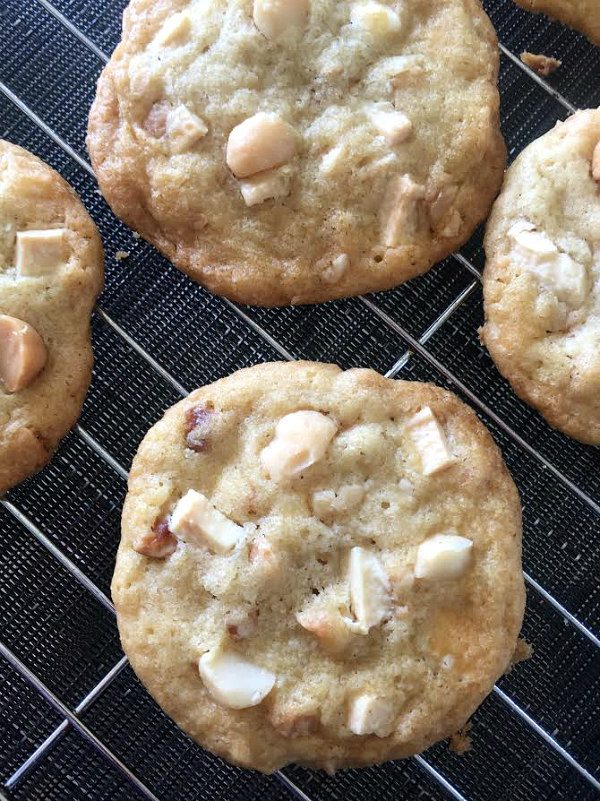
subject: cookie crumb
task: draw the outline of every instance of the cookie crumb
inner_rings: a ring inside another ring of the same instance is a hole
[[[563,63],[558,59],[541,54],[536,54],[524,51],[520,56],[522,62],[529,67],[540,76],[547,77],[558,69]]]
[[[533,654],[533,647],[523,638],[519,638],[516,645],[513,655],[511,659],[510,668],[519,663],[527,660],[531,658]]]
[[[463,754],[471,750],[472,746],[472,741],[468,733],[471,729],[471,723],[467,722],[461,729],[450,737],[448,746],[450,751],[459,754]]]
[[[131,252],[122,250],[118,250],[115,255],[116,261],[120,262],[121,261],[129,257]]]
[[[141,235],[136,231],[133,231],[132,234],[133,239],[135,240],[139,240],[141,239]]]

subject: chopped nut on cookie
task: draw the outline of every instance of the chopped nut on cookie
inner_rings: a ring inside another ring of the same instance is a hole
[[[396,145],[401,143],[409,137],[412,131],[412,123],[408,117],[402,112],[395,109],[390,102],[376,105],[370,113],[369,116],[378,133],[382,135],[390,145]]]
[[[416,578],[439,580],[452,579],[458,578],[465,573],[471,563],[473,543],[470,539],[454,534],[437,534],[426,539],[418,548],[414,574]]]
[[[256,632],[258,627],[258,620],[259,612],[256,607],[246,613],[232,614],[227,618],[226,627],[227,632],[232,639],[237,640],[246,639],[253,636]]]
[[[240,190],[246,206],[250,207],[264,202],[269,199],[277,199],[289,195],[290,191],[290,176],[281,173],[276,170],[267,170],[239,181]]]
[[[254,0],[253,9],[253,17],[256,27],[269,39],[276,39],[290,30],[301,28],[306,23],[309,9],[309,0]]]
[[[272,691],[276,678],[275,674],[246,660],[234,652],[228,653],[220,649],[214,649],[204,654],[199,660],[199,672],[202,680],[209,692],[217,703],[225,707],[233,709],[242,709],[258,705]]]
[[[382,209],[383,227],[383,244],[388,247],[396,247],[402,244],[407,236],[415,234],[421,226],[423,201],[425,194],[425,188],[412,180],[410,176],[405,174],[391,181]]]
[[[244,529],[228,518],[211,504],[209,500],[201,493],[190,489],[177,503],[171,515],[170,522],[170,529],[173,534],[188,544],[206,546],[215,553],[226,553],[234,548],[244,536]]]
[[[234,127],[229,136],[226,153],[226,163],[237,178],[243,178],[285,164],[292,159],[296,151],[296,135],[294,129],[276,114],[272,113],[259,112]]]
[[[344,513],[355,507],[364,497],[365,491],[363,486],[356,484],[341,486],[337,493],[332,490],[322,490],[314,492],[312,496],[312,505],[313,513],[318,517],[322,519],[326,519],[334,517],[337,513]]]
[[[401,26],[399,15],[392,8],[377,2],[373,2],[369,1],[353,5],[350,16],[352,24],[368,35],[376,39],[383,39],[391,34],[399,31]]]
[[[434,414],[429,406],[425,406],[405,424],[405,429],[409,435],[421,459],[423,475],[432,475],[454,464],[455,460],[448,447],[446,437]]]
[[[296,614],[296,619],[302,627],[317,637],[320,646],[327,652],[333,655],[339,655],[345,650],[356,630],[356,625],[350,620],[342,616],[339,610],[331,605],[320,608],[309,605],[307,609]]]
[[[171,555],[175,550],[177,546],[177,539],[174,537],[169,528],[169,520],[168,516],[163,516],[158,518],[154,523],[151,530],[137,536],[133,543],[133,549],[143,555],[154,558],[165,558]]]
[[[209,438],[216,414],[213,410],[202,405],[196,405],[186,411],[185,416],[186,442],[187,447],[192,450],[198,452],[202,452],[208,449],[209,445]]]
[[[353,547],[350,552],[349,573],[350,598],[352,611],[360,628],[360,633],[368,634],[370,628],[379,624],[390,614],[391,603],[389,579],[377,555],[360,547]]]
[[[183,105],[180,105],[170,111],[167,117],[166,127],[166,131],[170,144],[171,148],[174,153],[182,153],[187,150],[199,140],[205,137],[208,131],[208,127],[203,119],[199,117]]]
[[[270,444],[263,449],[260,455],[261,464],[270,478],[278,482],[295,477],[323,457],[337,430],[335,422],[322,413],[310,410],[302,410],[285,415],[277,424],[274,437]]]
[[[5,391],[11,393],[18,392],[28,386],[39,374],[44,368],[47,358],[47,351],[43,341],[35,328],[22,320],[6,315],[0,315],[0,380],[4,386]]]
[[[65,262],[66,250],[66,229],[62,228],[55,229],[18,231],[16,235],[16,269],[20,276],[35,277],[54,273],[60,265]]]
[[[379,737],[388,737],[394,729],[395,716],[393,706],[389,699],[368,693],[356,696],[351,702],[348,723],[348,727],[354,734],[361,735],[374,734]]]

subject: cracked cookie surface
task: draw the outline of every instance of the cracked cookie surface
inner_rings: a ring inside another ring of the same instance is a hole
[[[420,274],[461,245],[487,213],[501,183],[506,153],[498,124],[498,48],[494,31],[478,0],[355,0],[197,0],[133,0],[125,12],[122,39],[100,79],[89,122],[88,146],[102,192],[119,217],[158,247],[174,264],[210,290],[241,302],[265,305],[317,302],[391,287]]]
[[[103,284],[103,251],[97,230],[78,197],[61,176],[32,154],[6,141],[0,143],[0,494],[46,465],[59,441],[78,419],[91,376],[92,358],[90,338],[90,313]]]
[[[521,522],[519,497],[495,444],[474,413],[451,393],[431,385],[385,379],[373,371],[300,362],[266,364],[246,369],[196,391],[175,406],[147,433],[133,462],[112,589],[123,647],[140,679],[175,722],[203,746],[234,763],[269,773],[291,761],[332,770],[406,757],[459,730],[511,661],[523,615],[524,591],[521,567]]]
[[[484,275],[485,324],[480,334],[501,373],[508,379],[519,396],[539,410],[551,425],[575,438],[594,445],[600,442],[600,110],[586,110],[577,113],[528,146],[508,169],[505,182],[488,222],[485,240],[486,260]]]

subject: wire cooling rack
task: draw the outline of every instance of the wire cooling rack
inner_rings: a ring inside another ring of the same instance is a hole
[[[98,73],[118,40],[123,1],[3,0],[0,10],[0,124],[2,136],[34,151],[60,171],[80,194],[101,230],[107,251],[107,286],[92,322],[96,362],[92,387],[79,425],[65,440],[50,466],[0,501],[0,799],[36,801],[232,800],[247,801],[427,800],[486,801],[586,801],[600,798],[600,640],[594,632],[600,628],[600,462],[598,449],[582,446],[550,430],[537,414],[522,404],[500,378],[476,336],[481,319],[481,234],[427,275],[391,292],[313,307],[273,310],[247,309],[213,297],[189,281],[115,219],[99,195],[84,147],[86,119]],[[291,766],[269,778],[231,767],[199,749],[164,716],[138,683],[121,652],[108,588],[119,535],[119,518],[128,466],[143,434],[162,412],[189,390],[257,361],[302,358],[373,367],[389,376],[434,381],[453,389],[474,407],[501,446],[521,492],[524,506],[524,561],[529,596],[523,634],[534,647],[534,657],[503,678],[473,718],[473,751],[459,756],[442,744],[411,760],[331,776]],[[577,108],[600,104],[600,51],[560,25],[521,12],[508,0],[490,0],[485,4],[498,30],[502,52],[502,121],[511,159],[528,143]],[[564,66],[546,82],[518,61],[523,49],[561,57]],[[118,250],[131,255],[117,264]]]

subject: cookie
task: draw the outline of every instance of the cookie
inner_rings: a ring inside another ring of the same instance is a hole
[[[567,25],[584,34],[593,44],[600,45],[600,6],[596,0],[514,0],[519,5],[526,10],[536,13],[543,13]]]
[[[499,189],[506,154],[498,123],[498,48],[494,30],[477,0],[355,0],[209,0],[205,2],[133,0],[125,13],[122,40],[100,78],[89,121],[88,148],[103,193],[117,215],[164,253],[175,265],[210,290],[240,302],[267,306],[315,302],[389,288],[420,274],[465,242],[486,214]]]
[[[0,143],[0,494],[46,465],[61,439],[77,420],[91,378],[92,358],[90,339],[90,313],[103,284],[103,251],[97,230],[78,197],[61,176],[32,154],[6,141]]]
[[[508,170],[503,189],[489,220],[485,239],[486,261],[484,276],[485,323],[481,337],[501,373],[508,379],[519,396],[540,411],[550,425],[583,442],[600,445],[600,109],[579,112],[528,146]]]
[[[475,414],[452,394],[433,385],[389,380],[366,368],[343,371],[333,365],[301,362],[265,364],[246,369],[196,391],[172,408],[146,435],[134,460],[122,520],[122,535],[112,587],[122,645],[141,681],[174,721],[202,746],[236,764],[268,773],[292,761],[328,771],[406,757],[459,730],[511,660],[523,615],[524,589],[521,567],[521,521],[519,496],[494,442]]]

